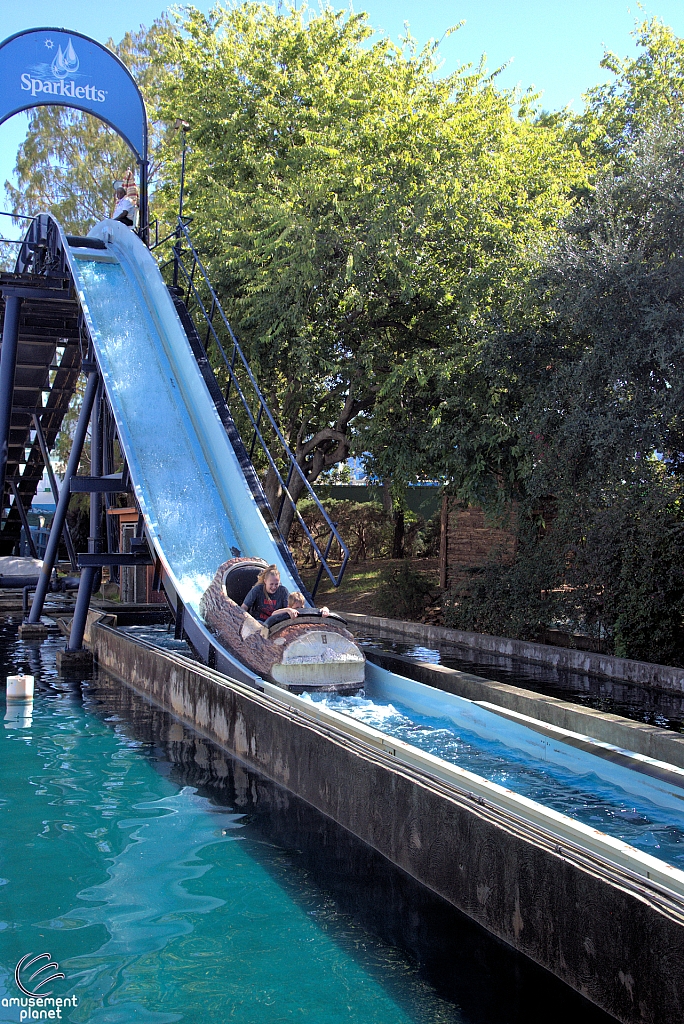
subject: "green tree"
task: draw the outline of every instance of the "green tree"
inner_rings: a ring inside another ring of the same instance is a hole
[[[536,328],[531,313],[522,328],[491,335],[484,356],[490,380],[509,381],[507,398],[516,473],[502,479],[501,491],[518,500],[519,545],[513,567],[489,566],[478,581],[455,596],[453,621],[464,627],[531,636],[550,623],[592,632],[599,622],[619,655],[684,664],[684,564],[680,542],[684,525],[684,448],[682,372],[684,365],[684,272],[681,266],[681,212],[684,207],[684,173],[681,166],[682,130],[657,124],[626,152],[619,171],[612,168],[599,180],[593,195],[572,214],[529,291],[528,302],[536,311]]]
[[[684,94],[684,39],[680,38],[656,17],[637,24],[633,33],[640,51],[636,57],[622,58],[607,50],[600,65],[614,76],[609,83],[590,88],[584,98],[586,103],[585,111],[572,122],[572,130],[602,163],[613,164],[626,156],[640,137],[651,130],[657,122],[662,128],[681,126]]]
[[[517,97],[498,90],[483,68],[464,67],[448,78],[438,79],[435,46],[418,52],[409,39],[401,50],[385,38],[369,46],[371,31],[365,16],[331,11],[277,13],[265,4],[248,3],[203,14],[191,11],[163,56],[174,72],[166,81],[164,117],[180,116],[190,123],[186,209],[193,217],[192,233],[208,262],[213,282],[298,460],[310,481],[354,451],[389,452],[382,475],[411,476],[417,469],[402,415],[403,378],[421,382],[438,371],[447,385],[478,357],[472,352],[477,325],[504,312],[524,271],[528,245],[550,232],[587,176],[581,161],[561,128],[536,125],[524,102],[516,116]],[[377,412],[391,424],[388,444],[376,430]],[[166,148],[167,167],[177,167],[178,154]]]
[[[442,477],[457,496],[502,511],[508,500],[526,495],[529,475],[536,466],[535,480],[541,480],[539,466],[557,464],[545,453],[550,437],[558,438],[551,422],[559,409],[567,444],[581,445],[587,423],[592,423],[594,447],[601,443],[604,455],[617,445],[643,450],[657,425],[670,418],[670,430],[677,431],[679,390],[669,377],[659,378],[643,335],[652,329],[654,345],[663,345],[676,294],[660,279],[662,303],[649,291],[661,269],[672,284],[680,202],[677,139],[682,133],[680,97],[684,80],[684,42],[655,18],[637,26],[638,57],[622,60],[607,52],[601,65],[614,73],[613,82],[588,91],[586,113],[577,119],[554,115],[537,116],[534,123],[575,138],[588,159],[587,169],[601,167],[595,189],[576,189],[579,217],[566,221],[555,249],[552,231],[533,233],[520,241],[529,245],[528,261],[510,262],[522,269],[506,304],[492,305],[486,316],[474,324],[466,357],[441,348],[432,360],[421,350],[411,364],[397,365],[382,394],[389,415],[375,417],[370,429],[381,434],[370,447],[383,453],[380,471],[398,456],[392,439],[397,434],[404,438],[402,470]],[[613,407],[631,357],[630,373],[641,377],[636,398],[624,404],[624,423],[603,412]],[[608,265],[612,274],[629,269],[633,280],[620,292],[621,307],[609,296]],[[624,345],[624,333],[633,331],[633,315],[643,302],[649,309],[637,326],[640,343]],[[561,328],[570,302],[575,302],[573,330]],[[578,455],[600,477],[606,463]],[[602,392],[595,373],[609,373]],[[604,423],[606,435],[602,443],[597,437],[598,423]],[[537,400],[541,395],[550,403],[542,415]],[[551,393],[563,380],[564,398]],[[566,416],[565,396],[575,413]],[[656,377],[646,387],[643,380],[652,372]]]

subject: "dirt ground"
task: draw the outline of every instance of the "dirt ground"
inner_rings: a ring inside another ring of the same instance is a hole
[[[403,568],[408,563],[412,572],[419,572],[437,593],[439,586],[439,567],[437,558],[415,558],[406,560],[374,559],[357,563],[348,563],[340,588],[334,588],[325,574],[315,597],[317,605],[327,605],[331,610],[381,616],[387,615],[387,610],[384,606],[383,598],[391,584],[393,573]],[[301,574],[304,582],[310,590],[313,585],[318,571],[304,569]]]

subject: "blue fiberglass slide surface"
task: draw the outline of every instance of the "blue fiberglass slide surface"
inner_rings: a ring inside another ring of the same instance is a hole
[[[307,698],[349,716],[560,813],[625,842],[680,869],[684,869],[684,788],[649,776],[535,732],[524,725],[509,720],[466,699],[397,675],[367,662],[365,696],[345,697],[317,694]]]
[[[200,372],[153,255],[131,231],[120,224],[106,220],[90,234],[107,242],[107,251],[72,250],[69,257],[84,311],[89,322],[102,375],[150,538],[184,603],[197,611],[200,598],[220,564],[237,553],[263,558],[279,565],[283,582],[290,590],[297,589],[251,493]]]

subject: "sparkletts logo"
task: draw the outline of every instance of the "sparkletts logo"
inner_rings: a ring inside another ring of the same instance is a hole
[[[69,75],[75,74],[78,70],[80,62],[75,52],[70,38],[64,53],[60,45],[51,65],[51,69],[54,76],[58,78],[65,78]],[[46,44],[51,43],[49,49],[55,48],[52,40],[46,40]]]
[[[65,978],[65,974],[59,970],[59,964],[52,960],[50,953],[45,952],[35,956],[30,953],[21,958],[16,966],[14,974],[17,987],[23,995],[19,997],[3,997],[1,1003],[3,1008],[17,1007],[19,1015],[19,1022],[38,1020],[53,1020],[62,1019],[62,1009],[77,1006],[77,996],[54,996],[52,991],[41,991],[47,985],[56,980]]]
[[[83,99],[102,104],[106,100],[107,90],[102,90],[91,84],[77,84],[78,80],[84,77],[79,71],[80,61],[70,37],[65,48],[60,44],[51,60],[32,65],[28,71],[21,74],[21,90],[30,92],[33,98],[42,93],[73,99]],[[51,56],[55,46],[54,40],[48,36],[44,42],[47,52],[46,56]]]

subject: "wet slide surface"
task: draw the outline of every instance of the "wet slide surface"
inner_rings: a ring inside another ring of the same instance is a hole
[[[89,320],[101,370],[139,502],[145,516],[147,531],[185,604],[197,612],[200,598],[220,564],[237,553],[261,557],[279,565],[284,585],[297,590],[247,484],[195,360],[153,256],[130,230],[113,222],[104,222],[91,233],[107,242],[107,250],[74,249],[71,253],[71,265],[86,315]]]

